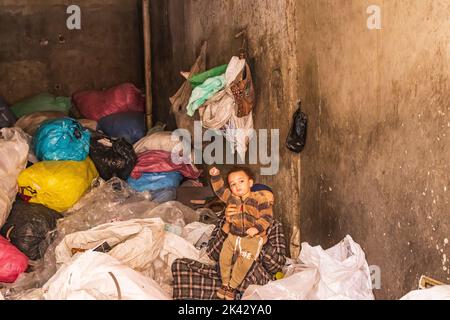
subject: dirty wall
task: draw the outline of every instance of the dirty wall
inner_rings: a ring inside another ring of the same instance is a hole
[[[241,45],[233,36],[246,26],[249,34],[249,51],[254,60],[258,100],[255,112],[255,128],[280,128],[281,147],[280,151],[281,165],[277,177],[261,177],[261,181],[270,184],[276,191],[277,201],[276,214],[285,224],[290,237],[294,225],[301,225],[301,240],[325,247],[333,246],[349,233],[364,248],[369,264],[381,268],[381,289],[375,291],[377,298],[398,298],[417,286],[419,277],[424,274],[449,282],[450,278],[449,246],[446,242],[449,237],[449,140],[450,128],[449,64],[448,1],[378,1],[381,11],[381,30],[369,30],[367,26],[369,1],[307,0],[286,1],[204,0],[168,1],[154,3],[161,11],[153,14],[153,39],[158,45],[154,48],[155,76],[162,83],[157,99],[161,118],[168,115],[168,96],[174,93],[182,82],[179,71],[188,69],[203,40],[209,40],[208,67],[224,63]],[[308,145],[300,157],[286,151],[283,145],[297,98],[302,99],[310,120]]]
[[[280,129],[280,138],[285,139],[288,133],[288,125],[295,109],[298,81],[292,80],[298,77],[298,69],[296,65],[292,11],[294,7],[293,1],[195,1],[168,0],[168,1],[152,1],[152,35],[154,78],[156,85],[155,100],[158,107],[156,118],[173,120],[169,115],[170,106],[168,97],[174,94],[183,82],[179,72],[183,70],[188,71],[200,49],[203,41],[208,41],[207,68],[227,63],[233,55],[238,55],[243,40],[234,38],[242,29],[247,29],[249,53],[254,71],[254,78],[257,88],[257,104],[255,108],[255,129]],[[299,227],[299,183],[298,174],[300,156],[290,154],[283,146],[280,151],[281,162],[278,176],[261,176],[258,181],[272,186],[276,192],[277,202],[274,214],[285,224],[287,238],[290,239],[295,226]],[[254,170],[257,175],[260,170]],[[298,247],[292,248],[298,252]]]
[[[90,89],[101,89],[127,81],[133,82],[143,88],[141,29],[139,6],[140,1],[136,0],[117,1],[119,0],[95,1],[81,0],[73,2],[58,0],[38,0],[34,1],[18,0],[0,0],[0,92],[9,103],[14,103],[22,99],[41,92],[46,91],[59,95],[69,95],[79,90]],[[81,30],[69,30],[65,24],[70,15],[66,11],[71,4],[77,4],[81,10]]]

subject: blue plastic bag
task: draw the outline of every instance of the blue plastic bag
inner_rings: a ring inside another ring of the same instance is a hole
[[[127,182],[131,188],[139,192],[150,191],[155,191],[165,189],[177,188],[181,183],[184,177],[178,172],[168,172],[166,173],[144,173],[141,178],[136,180],[130,177]]]
[[[107,135],[114,138],[124,138],[128,143],[134,144],[146,135],[145,114],[140,112],[126,112],[124,113],[119,113],[107,116],[99,120],[98,125],[98,129],[102,131]]]
[[[63,119],[50,120],[43,123],[37,131],[33,139],[33,144],[37,158],[42,161],[85,161],[89,153],[91,135],[89,130],[83,128],[80,123],[73,119],[69,118],[61,118]]]
[[[16,120],[16,118],[12,111],[11,111],[9,107],[4,100],[0,97],[0,128],[11,127],[15,124]]]

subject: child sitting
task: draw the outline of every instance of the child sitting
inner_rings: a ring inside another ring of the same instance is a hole
[[[226,215],[226,221],[223,230],[228,236],[223,245],[220,256],[219,262],[222,281],[222,286],[217,293],[218,298],[228,300],[234,300],[236,295],[236,290],[243,281],[253,264],[257,259],[263,246],[267,241],[267,230],[271,225],[273,221],[273,214],[272,209],[274,201],[273,193],[269,191],[265,190],[254,192],[251,191],[254,181],[253,174],[249,169],[242,167],[235,167],[229,172],[228,179],[229,188],[225,188],[225,183],[220,175],[220,171],[216,168],[212,168],[210,171],[212,186],[216,194],[221,200],[227,204]],[[232,266],[234,253],[238,253],[236,261]]]

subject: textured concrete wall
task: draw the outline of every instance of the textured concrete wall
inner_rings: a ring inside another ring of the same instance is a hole
[[[159,91],[161,106],[168,107],[167,97],[174,92],[182,80],[177,74],[180,68],[188,69],[203,39],[210,41],[208,66],[221,64],[240,47],[232,37],[244,26],[248,27],[250,38],[250,53],[254,57],[258,102],[255,112],[255,128],[279,128],[284,143],[296,100],[300,97],[310,118],[308,144],[301,157],[290,154],[282,145],[280,174],[276,177],[261,179],[277,190],[277,215],[281,216],[289,231],[295,224],[301,224],[301,240],[326,247],[336,244],[349,233],[365,250],[369,264],[381,266],[382,289],[376,291],[377,298],[398,298],[416,287],[420,275],[424,274],[449,282],[449,245],[444,244],[449,236],[449,148],[449,67],[448,0],[416,1],[398,0],[378,1],[382,11],[382,30],[368,30],[366,9],[373,2],[364,0],[343,1],[337,0],[254,1],[238,0],[221,1],[191,0],[184,1],[168,0],[160,5],[165,8],[165,29],[155,27],[154,34],[164,34],[165,39],[158,48],[164,67],[158,70],[159,58],[154,72],[170,86],[170,92]],[[165,66],[177,65],[168,75]]]
[[[78,90],[89,89],[99,89],[127,81],[133,82],[142,87],[143,83],[141,33],[139,8],[137,0],[122,0],[94,1],[82,0],[74,2],[81,8],[81,30],[67,30],[66,21],[69,16],[65,11],[72,2],[60,0],[39,0],[35,1],[17,0],[2,0],[0,4],[0,92],[10,104],[26,97],[45,91],[60,95],[69,95]]]
[[[379,298],[397,298],[417,286],[420,275],[425,274],[450,283],[449,245],[444,245],[450,233],[449,175],[450,109],[449,78],[450,38],[448,16],[450,6],[448,1],[381,1],[382,30],[369,31],[366,25],[366,8],[373,3],[368,1],[297,0],[297,8],[299,25],[296,46],[300,70],[301,94],[305,100],[311,120],[309,145],[302,157],[302,191],[301,198],[302,226],[302,240],[328,247],[349,233],[365,249],[369,263],[382,267],[382,290],[376,293]]]

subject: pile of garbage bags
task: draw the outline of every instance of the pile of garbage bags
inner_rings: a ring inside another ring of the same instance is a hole
[[[137,292],[122,290],[119,298],[171,298],[170,262],[179,257],[190,257],[201,260],[201,252],[194,247],[206,233],[193,235],[183,228],[191,223],[199,223],[200,214],[176,201],[176,189],[185,181],[192,181],[195,186],[201,173],[192,163],[176,166],[171,160],[171,147],[164,144],[173,133],[164,131],[165,126],[160,124],[149,130],[145,128],[144,101],[141,91],[131,84],[126,83],[104,91],[91,91],[75,93],[72,97],[57,97],[45,92],[10,106],[0,97],[0,291],[6,299],[55,298],[51,288],[56,288],[56,280],[50,283],[51,278],[67,274],[70,265],[84,262],[82,255],[96,253],[99,258],[86,259],[91,263],[97,259],[99,269],[88,267],[93,272],[110,268],[120,283],[148,284],[146,289]],[[55,292],[61,299],[74,297],[58,288]],[[87,276],[79,283],[87,288],[86,294],[92,294]],[[79,240],[90,236],[96,238],[98,242]],[[106,298],[104,291],[91,297]],[[157,161],[156,166],[148,161]]]

